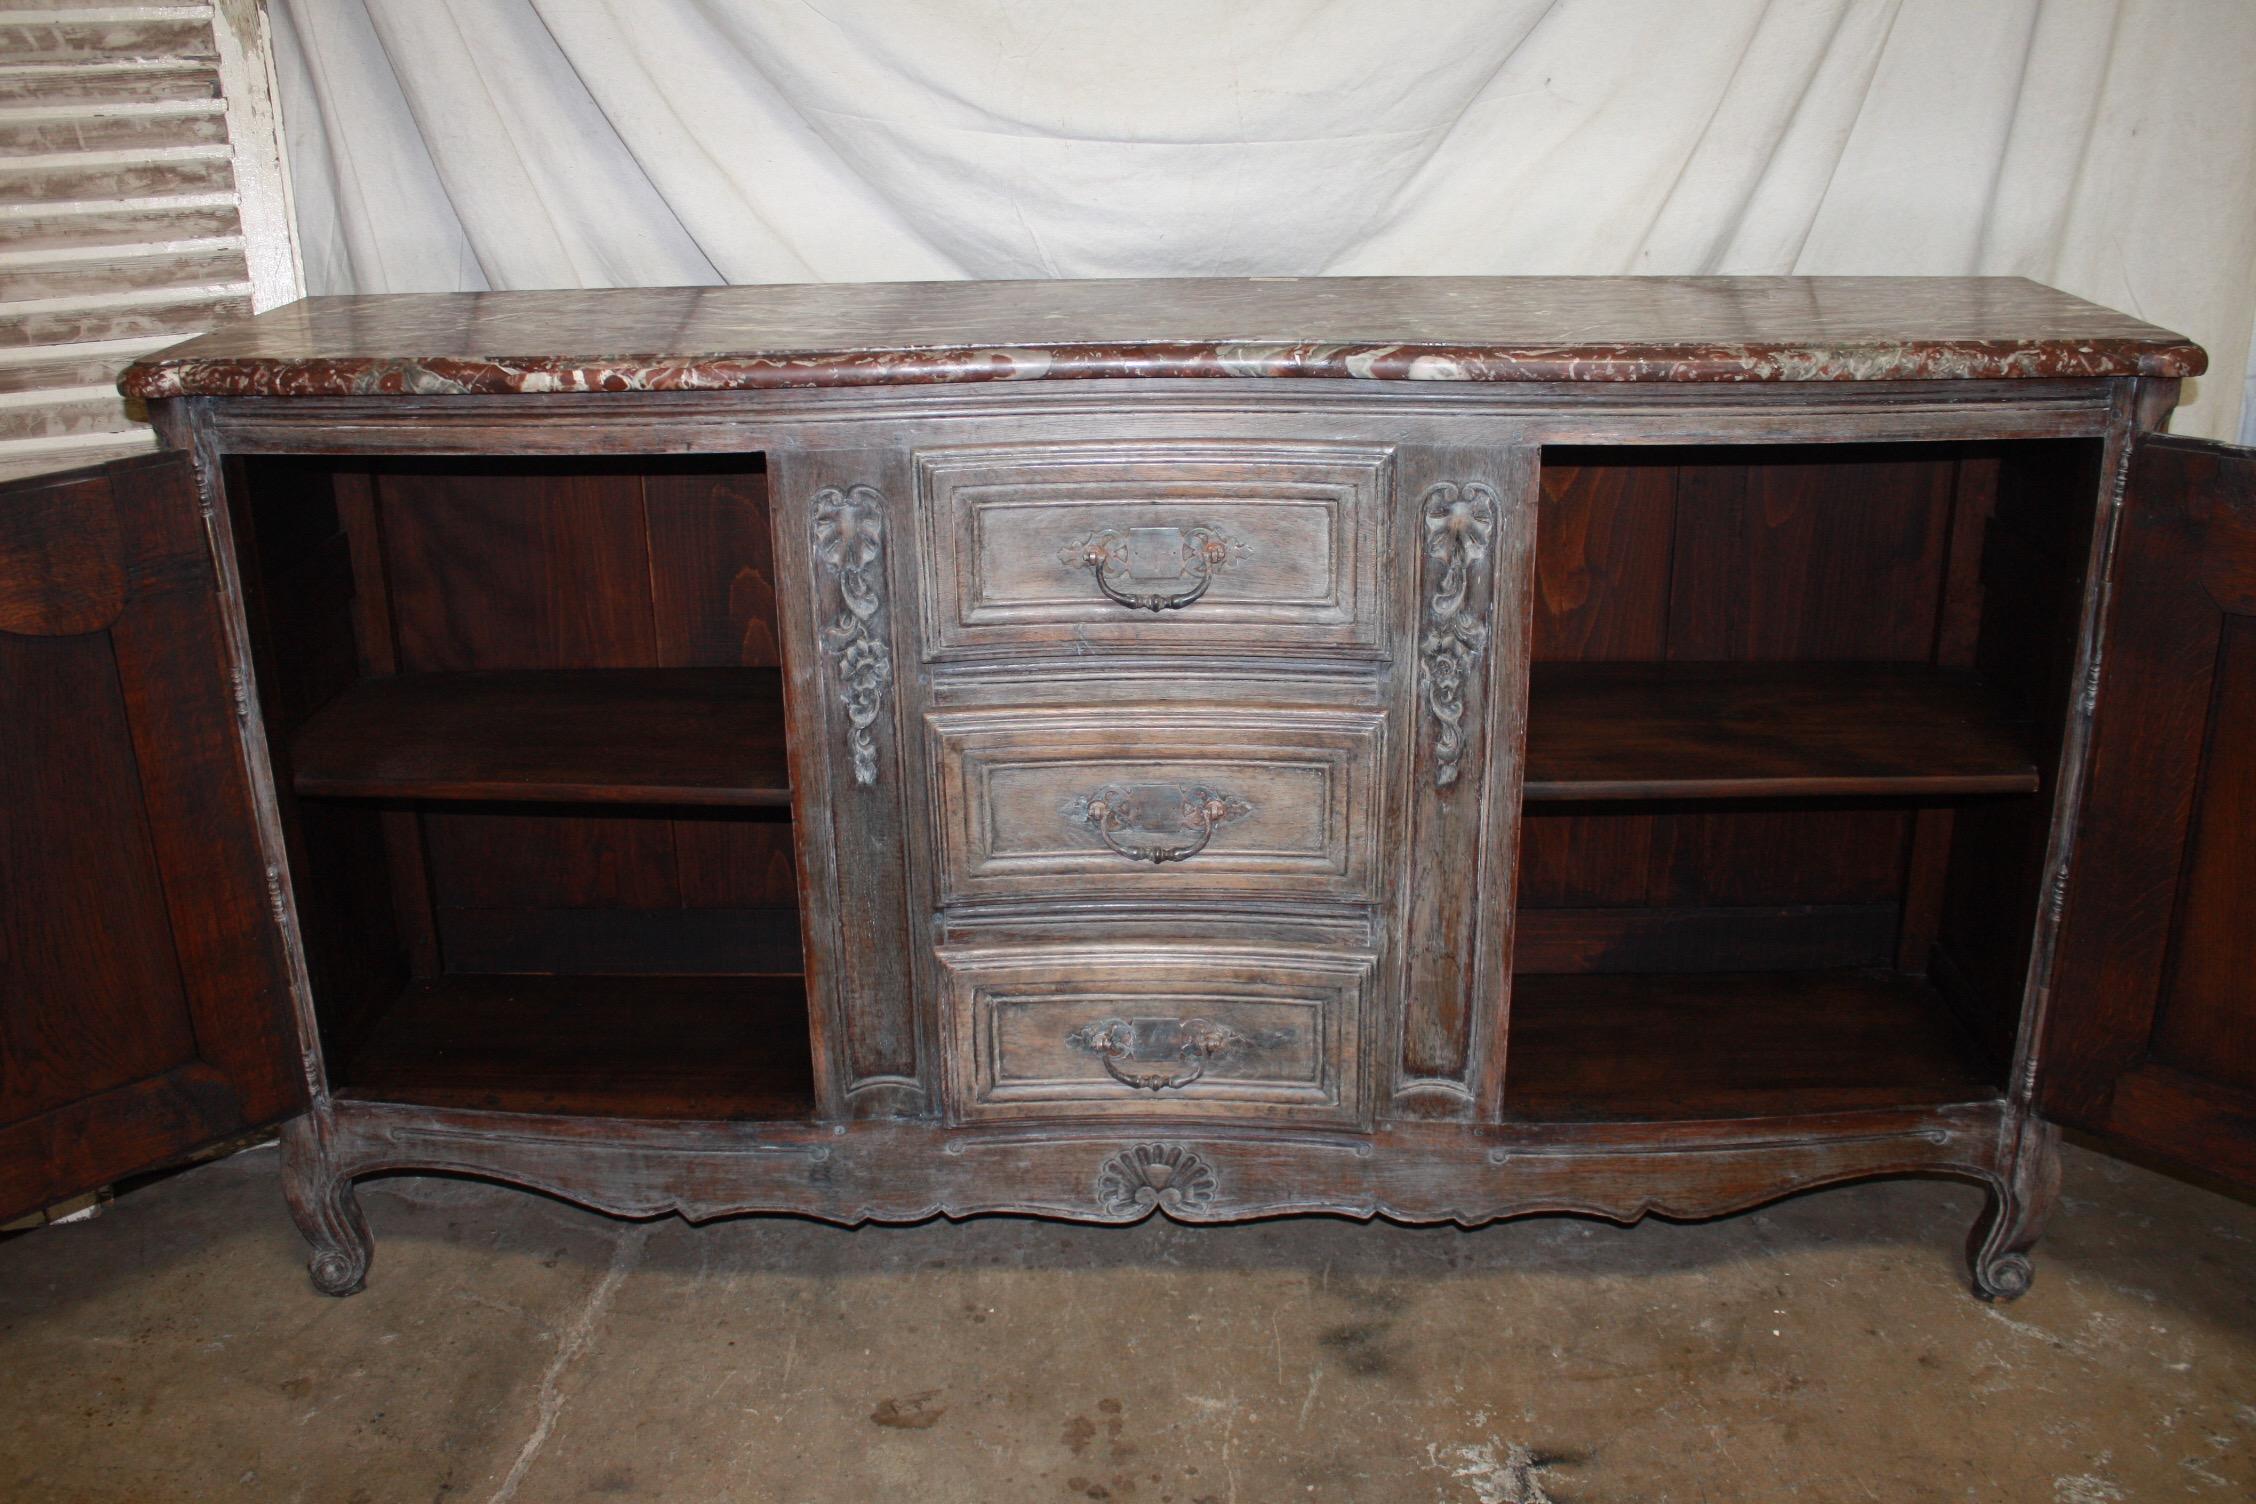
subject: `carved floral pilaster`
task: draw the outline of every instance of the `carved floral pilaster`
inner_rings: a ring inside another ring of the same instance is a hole
[[[1486,566],[1497,517],[1498,494],[1482,482],[1444,483],[1431,487],[1421,500],[1425,547],[1428,620],[1420,645],[1420,681],[1428,711],[1436,723],[1434,780],[1437,788],[1455,783],[1466,747],[1465,706],[1467,686],[1488,643],[1489,572]]]
[[[815,555],[828,576],[836,581],[842,610],[823,630],[824,643],[832,661],[840,703],[848,713],[847,740],[856,784],[874,785],[878,771],[875,729],[892,672],[890,651],[882,635],[884,498],[873,486],[857,485],[845,488],[830,487],[815,493],[812,524]]]

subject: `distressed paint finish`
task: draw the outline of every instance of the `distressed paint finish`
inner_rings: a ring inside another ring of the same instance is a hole
[[[791,286],[309,298],[135,364],[120,383],[128,396],[317,396],[682,391],[1122,378],[1277,378],[1441,382],[1761,382],[2194,376],[2206,368],[2203,353],[2186,338],[2019,278],[1591,278],[1195,279]]]

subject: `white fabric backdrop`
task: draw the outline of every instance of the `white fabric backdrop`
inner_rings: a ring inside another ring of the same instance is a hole
[[[277,56],[309,290],[319,292],[901,279],[1253,273],[2021,273],[2184,331],[2209,346],[2213,374],[2193,386],[2176,431],[2256,440],[2249,346],[2256,329],[2256,0],[953,0],[273,0]]]

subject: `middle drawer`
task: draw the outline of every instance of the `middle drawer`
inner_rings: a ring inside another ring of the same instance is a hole
[[[1130,703],[1034,709],[948,711],[931,714],[939,836],[941,900],[1128,897],[1285,898],[1367,901],[1373,898],[1386,718],[1377,712],[1291,708],[1218,710]]]

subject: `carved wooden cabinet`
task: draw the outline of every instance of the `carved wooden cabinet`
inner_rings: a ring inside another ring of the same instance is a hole
[[[1421,279],[714,289],[309,300],[146,360],[129,372],[174,453],[10,490],[0,502],[0,692],[8,722],[0,945],[0,1213],[282,1119],[286,1189],[325,1291],[357,1289],[371,1259],[354,1178],[416,1168],[499,1177],[625,1214],[787,1211],[853,1223],[1002,1210],[1106,1221],[1326,1212],[1469,1224],[1535,1211],[1702,1217],[1859,1176],[1941,1172],[1990,1188],[1972,1259],[1978,1291],[2017,1294],[2056,1179],[2056,1122],[2256,1181],[2256,462],[2158,432],[2201,352],[2179,337],[2021,281]]]

